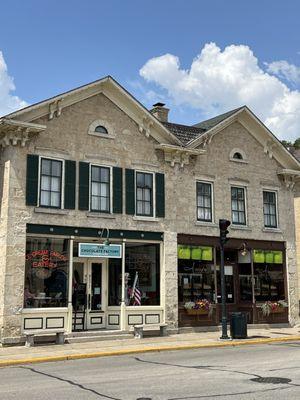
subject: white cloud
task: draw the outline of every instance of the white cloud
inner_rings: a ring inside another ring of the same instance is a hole
[[[284,60],[279,60],[281,61],[277,61],[270,63],[265,63],[267,67],[267,71],[272,74],[277,75],[279,78],[284,79],[294,84],[296,84],[300,83],[300,68],[293,64],[289,64],[288,62]]]
[[[4,59],[2,52],[0,50],[0,116],[7,114],[16,110],[24,107],[28,105],[25,101],[21,100],[18,96],[13,95],[12,93],[15,89],[15,84],[14,86],[13,78],[8,75],[7,66]]]
[[[229,45],[223,51],[214,43],[209,43],[204,46],[200,53],[193,61],[189,70],[181,69],[179,58],[171,54],[167,54],[150,59],[140,70],[140,75],[146,80],[153,83],[166,90],[176,105],[188,105],[199,110],[208,117],[213,116],[245,104],[250,107],[257,116],[281,139],[293,140],[300,137],[300,91],[292,90],[277,77],[265,71],[259,66],[258,61],[249,47],[244,45]]]

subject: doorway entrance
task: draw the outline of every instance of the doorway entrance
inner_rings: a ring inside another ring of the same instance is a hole
[[[73,266],[73,296],[72,300],[73,306],[73,331],[91,330],[104,328],[106,327],[105,316],[105,312],[107,305],[107,285],[105,284],[107,280],[107,260],[101,259],[94,260],[86,259],[74,259]]]

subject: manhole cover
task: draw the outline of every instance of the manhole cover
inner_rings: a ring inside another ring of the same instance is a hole
[[[256,382],[260,383],[264,383],[279,384],[286,384],[292,381],[290,380],[292,379],[277,377],[257,377],[259,378],[254,378],[250,380]]]
[[[153,400],[151,398],[147,398],[144,397],[136,399],[137,400]]]

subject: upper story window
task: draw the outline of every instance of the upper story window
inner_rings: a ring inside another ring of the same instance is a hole
[[[208,222],[212,222],[212,185],[211,183],[203,182],[197,182],[197,220],[200,221]]]
[[[141,216],[153,216],[153,174],[151,173],[136,172],[136,215]]]
[[[245,189],[241,187],[231,187],[231,199],[232,219],[232,223],[236,225],[246,225],[246,221],[245,200]]]
[[[263,191],[263,202],[264,222],[264,226],[268,228],[277,228],[277,211],[276,192],[270,191]]]
[[[40,200],[39,205],[45,207],[61,208],[62,171],[62,161],[56,160],[51,159],[41,158],[40,177]]]
[[[103,126],[102,125],[98,125],[97,127],[96,125],[95,132],[97,133],[108,134],[108,133],[107,129]]]
[[[91,211],[104,212],[110,213],[110,168],[108,167],[97,166],[91,165],[91,203],[90,207]]]

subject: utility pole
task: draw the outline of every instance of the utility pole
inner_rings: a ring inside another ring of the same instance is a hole
[[[226,289],[225,280],[224,257],[224,247],[225,243],[229,240],[226,235],[230,232],[227,229],[231,223],[229,220],[221,219],[219,220],[220,238],[220,259],[221,263],[220,268],[221,279],[221,283],[222,317],[222,335],[219,339],[229,339],[229,337],[227,333],[227,322],[226,301]]]

